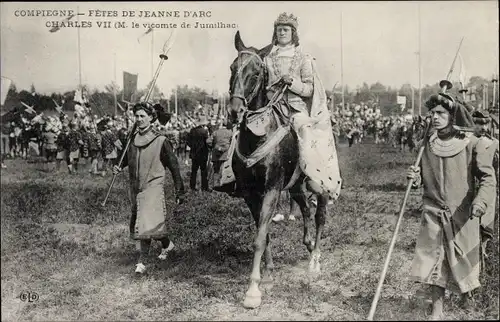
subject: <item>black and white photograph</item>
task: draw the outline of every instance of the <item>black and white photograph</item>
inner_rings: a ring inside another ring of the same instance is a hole
[[[499,2],[494,0],[458,1],[316,1],[0,2],[1,245],[1,321],[221,321],[496,320],[500,317],[498,189],[499,143]]]

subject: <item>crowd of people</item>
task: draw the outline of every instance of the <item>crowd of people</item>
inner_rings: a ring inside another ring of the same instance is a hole
[[[401,113],[397,115],[386,116],[382,115],[380,108],[377,103],[368,103],[362,102],[359,104],[353,104],[347,103],[343,109],[341,104],[335,110],[332,114],[332,120],[334,124],[334,130],[337,138],[343,136],[347,138],[350,146],[360,142],[369,135],[373,135],[376,144],[386,143],[394,147],[398,147],[403,150],[406,145],[412,146],[411,142],[413,133],[412,129],[413,125],[420,121],[422,118],[414,117],[409,113]]]
[[[59,169],[64,160],[70,174],[81,172],[79,159],[83,159],[83,164],[89,165],[87,170],[92,174],[105,175],[110,166],[120,155],[126,143],[128,134],[134,122],[135,117],[131,108],[122,115],[113,116],[109,115],[101,116],[74,112],[71,117],[63,112],[58,115],[45,116],[41,113],[31,119],[21,115],[10,122],[2,123],[2,168],[6,168],[4,162],[5,158],[15,159],[20,158],[26,159],[30,153],[29,142],[38,147],[37,154],[46,158],[48,170],[55,168]],[[172,142],[178,157],[187,164],[190,148],[186,141],[190,130],[202,122],[212,131],[223,126],[224,116],[214,114],[210,109],[206,112],[199,107],[195,112],[187,112],[182,115],[169,114],[167,123],[163,125],[158,121],[153,124],[156,129],[166,134]]]

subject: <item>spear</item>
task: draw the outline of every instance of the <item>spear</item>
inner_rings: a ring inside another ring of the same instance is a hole
[[[174,40],[172,37],[175,33],[176,29],[174,29],[170,36],[167,40],[164,45],[162,54],[159,55],[160,59],[157,69],[154,75],[149,89],[147,93],[144,101],[148,104],[149,99],[153,92],[154,87],[164,61],[168,59],[167,55],[173,44]],[[135,122],[128,136],[126,144],[118,163],[118,167],[121,167],[124,159],[133,137],[136,133],[137,126],[137,122]],[[117,174],[113,174],[113,177],[104,200],[103,199],[102,206],[104,207],[110,194],[112,188],[116,179]]]

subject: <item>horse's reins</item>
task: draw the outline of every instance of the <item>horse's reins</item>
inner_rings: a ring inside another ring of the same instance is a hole
[[[270,146],[277,144],[282,140],[284,136],[289,130],[289,125],[283,127],[280,123],[280,118],[284,118],[283,113],[278,108],[274,108],[276,103],[281,100],[285,92],[288,88],[288,85],[283,84],[280,90],[275,92],[269,102],[265,106],[254,111],[249,111],[248,108],[245,112],[246,116],[250,114],[257,114],[263,112],[271,106],[275,111],[274,115],[278,126],[277,130],[273,132],[265,143],[257,148],[250,156],[244,156],[239,150],[237,146],[235,151],[239,158],[245,162],[248,168],[252,166],[266,155],[266,151],[270,149]],[[261,67],[259,72],[257,82],[256,84],[248,96],[242,95],[238,93],[231,93],[232,98],[233,97],[242,99],[246,108],[247,108],[249,104],[256,96],[259,90],[262,86],[265,70],[265,65],[261,57],[256,53],[249,51],[241,51],[237,54],[239,59],[241,54],[248,54],[257,58]],[[251,57],[241,62],[238,66],[232,85],[234,89],[238,84],[240,88],[244,88],[241,74],[243,70],[251,61]],[[269,86],[269,88],[280,83],[281,79]],[[239,131],[234,134],[235,139]]]
[[[241,98],[244,102],[246,108],[250,102],[255,98],[259,89],[262,85],[262,82],[264,78],[265,65],[261,57],[257,54],[253,52],[249,51],[241,51],[237,54],[239,59],[240,55],[245,53],[255,57],[259,60],[260,68],[261,66],[259,73],[256,85],[251,92],[247,98],[243,91],[243,95],[237,94],[232,93],[232,97]],[[247,58],[243,63],[241,63],[238,67],[235,78],[232,85],[234,89],[237,81],[240,88],[244,88],[241,77],[240,76],[243,69],[245,67],[251,62],[251,58]]]

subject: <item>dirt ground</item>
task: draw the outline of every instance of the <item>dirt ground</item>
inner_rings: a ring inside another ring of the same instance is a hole
[[[186,204],[173,211],[172,235],[176,248],[163,263],[157,259],[161,246],[154,244],[146,275],[138,278],[134,273],[137,256],[134,243],[128,238],[129,203],[126,199],[126,176],[119,177],[106,208],[99,207],[111,177],[92,177],[86,171],[71,177],[63,168],[55,172],[45,172],[40,164],[8,159],[1,175],[1,221],[2,320],[232,320],[236,321],[275,320],[366,320],[394,229],[399,208],[406,186],[404,175],[407,167],[413,162],[415,154],[368,143],[351,147],[339,146],[339,160],[345,185],[340,198],[331,206],[322,242],[321,275],[308,275],[308,253],[302,242],[303,223],[299,215],[295,221],[276,222],[271,229],[274,262],[273,283],[262,287],[262,306],[248,311],[242,304],[249,280],[252,256],[252,241],[255,228],[248,210],[242,201],[219,193],[189,193]],[[419,227],[421,191],[417,189],[411,193],[375,316],[375,320],[417,320],[428,318],[429,298],[426,288],[409,280],[409,271]],[[476,307],[471,311],[464,311],[457,304],[457,295],[448,295],[445,304],[447,319],[498,319],[498,274],[498,253],[495,253],[483,277],[483,291],[476,296]],[[40,297],[31,302],[19,296],[36,294]],[[189,173],[187,166],[183,171],[186,187]],[[498,231],[493,242],[498,248]],[[173,209],[173,196],[167,203]],[[167,191],[173,187],[167,182]]]

